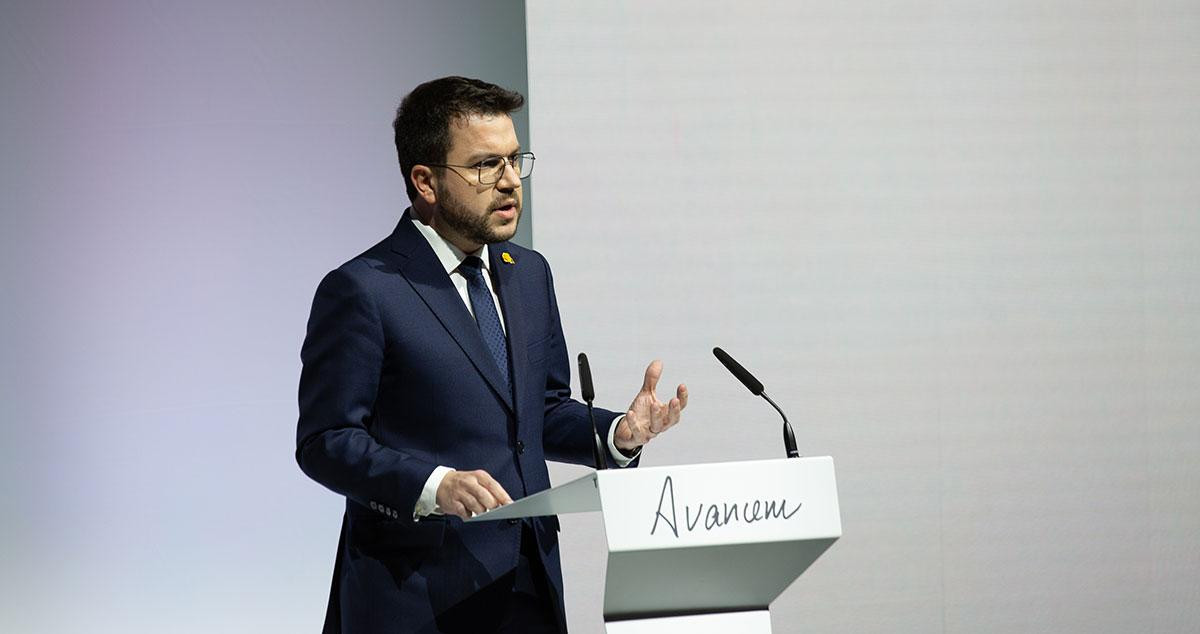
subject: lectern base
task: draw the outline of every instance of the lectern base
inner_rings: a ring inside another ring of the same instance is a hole
[[[769,611],[765,610],[721,613],[613,621],[606,622],[606,634],[731,634],[771,634],[771,624]]]

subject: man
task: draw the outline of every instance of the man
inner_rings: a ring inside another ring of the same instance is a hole
[[[402,101],[394,121],[395,141],[411,204],[390,236],[327,275],[317,288],[302,353],[296,457],[304,473],[347,499],[326,622],[325,632],[565,632],[556,518],[466,523],[461,520],[549,487],[546,459],[592,465],[592,432],[585,406],[570,398],[570,367],[548,266],[542,255],[510,243],[522,211],[522,179],[530,175],[534,155],[522,152],[509,114],[523,106],[523,96],[482,81],[449,76],[420,85]],[[666,404],[654,395],[662,364],[654,360],[646,371],[641,389],[623,415],[597,408],[595,420],[608,441],[610,466],[630,466],[645,443],[678,422],[688,396],[683,384]]]

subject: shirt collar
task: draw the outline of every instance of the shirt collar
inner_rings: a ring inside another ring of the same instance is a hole
[[[476,253],[466,253],[441,236],[430,226],[422,222],[416,215],[410,212],[411,220],[423,237],[427,240],[447,274],[453,273],[468,255],[474,255],[482,259],[482,268],[490,274],[490,265],[488,245],[484,244]]]

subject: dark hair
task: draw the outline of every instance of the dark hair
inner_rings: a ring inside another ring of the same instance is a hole
[[[484,81],[456,76],[450,76],[423,83],[411,91],[402,101],[397,109],[393,125],[395,146],[410,200],[416,199],[416,190],[410,177],[412,167],[418,164],[441,163],[446,160],[450,143],[449,125],[453,118],[475,115],[510,114],[523,106],[524,98],[521,94]]]

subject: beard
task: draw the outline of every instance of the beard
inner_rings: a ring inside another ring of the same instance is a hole
[[[439,187],[437,191],[437,197],[440,209],[439,219],[449,228],[463,238],[475,244],[493,244],[511,239],[515,233],[522,208],[521,200],[515,195],[504,197],[490,204],[486,212],[482,214],[475,212],[459,200],[447,189]],[[492,211],[504,205],[506,201],[515,201],[516,217],[512,223],[498,226],[492,224]]]

